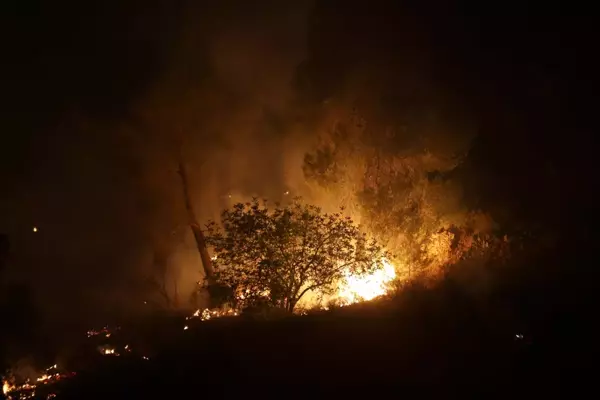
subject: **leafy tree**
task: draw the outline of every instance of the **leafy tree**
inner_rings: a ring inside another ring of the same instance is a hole
[[[206,239],[215,252],[214,262],[217,280],[233,289],[237,306],[243,308],[264,305],[280,308],[292,312],[300,299],[309,291],[314,290],[326,294],[332,294],[335,282],[341,279],[347,271],[357,274],[369,273],[381,266],[382,260],[387,254],[375,240],[367,238],[349,217],[344,217],[341,212],[330,214],[322,213],[318,207],[302,204],[298,198],[286,206],[277,205],[270,210],[265,201],[254,200],[244,204],[240,203],[222,213],[220,225],[211,221],[207,226]]]

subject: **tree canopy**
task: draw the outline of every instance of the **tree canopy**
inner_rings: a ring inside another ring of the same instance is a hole
[[[214,263],[217,280],[233,289],[236,307],[245,308],[263,304],[292,312],[302,297],[311,290],[326,294],[331,294],[337,281],[343,278],[345,273],[362,274],[369,273],[382,266],[386,252],[374,239],[370,238],[357,227],[351,218],[343,215],[343,209],[336,213],[322,213],[319,207],[303,204],[298,198],[285,207],[277,204],[272,208],[268,207],[266,201],[260,202],[255,199],[245,204],[239,203],[222,213],[220,225],[213,221],[207,225],[206,238],[214,253]]]

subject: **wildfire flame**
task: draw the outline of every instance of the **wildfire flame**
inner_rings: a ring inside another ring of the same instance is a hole
[[[340,305],[343,306],[365,301],[369,301],[386,294],[389,288],[388,286],[396,277],[396,268],[386,257],[381,260],[381,267],[369,274],[361,275],[355,275],[348,271],[344,274],[345,276],[339,284],[336,293],[330,299],[338,300]],[[188,320],[198,318],[203,321],[226,316],[239,316],[239,310],[229,309],[198,309],[190,316],[185,318]],[[190,325],[185,325],[182,330],[188,330]],[[243,300],[243,294],[239,296]]]
[[[347,305],[359,302],[372,300],[387,293],[388,289],[388,284],[396,278],[396,268],[385,258],[381,260],[383,266],[370,274],[362,275],[354,275],[347,271],[344,278],[338,287],[337,293],[334,298],[340,299],[342,304]]]
[[[188,320],[197,318],[202,321],[206,321],[215,318],[223,317],[228,316],[238,316],[239,312],[234,309],[229,308],[225,309],[203,309],[205,310],[198,309],[190,316],[185,318]],[[190,326],[185,325],[183,329],[188,330]]]
[[[52,384],[62,379],[74,376],[76,373],[63,373],[57,372],[58,366],[55,364],[46,369],[42,374],[33,381],[28,380],[23,383],[18,385],[12,383],[8,380],[3,380],[3,384],[2,387],[4,396],[9,399],[30,399],[35,397],[36,393],[35,391],[39,386]],[[54,393],[50,393],[46,398],[52,398],[56,396]],[[14,381],[14,375],[11,379]]]
[[[110,329],[106,326],[99,330],[92,329],[88,331],[87,332],[87,337],[90,338],[96,336],[102,335],[106,337],[107,338],[111,337],[112,333]],[[114,330],[118,331],[121,327],[116,327]]]
[[[100,353],[104,355],[120,356],[118,355],[120,354],[116,352],[115,348],[111,347],[104,347],[100,349]]]
[[[3,387],[2,385],[3,394],[6,395],[15,389],[15,386],[10,384],[10,383],[5,380],[4,382],[3,380]]]
[[[7,378],[2,380],[2,391],[5,398],[12,400],[21,400],[38,398],[39,394],[36,395],[36,390],[43,385],[51,385],[61,380],[71,378],[77,374],[74,372],[60,372],[57,363],[39,373],[39,376],[32,380],[27,379],[23,382],[15,383],[18,378],[11,374]],[[124,353],[117,352],[117,348],[111,345],[104,345],[97,348],[100,354],[108,356],[119,356],[126,353],[132,353],[131,345],[127,344],[123,347]],[[107,326],[99,330],[91,329],[86,332],[87,338],[94,338],[100,336],[107,338],[113,337],[113,334],[120,330],[120,327],[116,327],[111,332]],[[46,397],[47,400],[57,397],[56,393],[49,393]],[[142,360],[149,360],[148,356],[142,356]],[[200,310],[199,310],[196,316],[200,316]]]

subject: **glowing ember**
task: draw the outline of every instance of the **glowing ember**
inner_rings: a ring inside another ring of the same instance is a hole
[[[395,279],[396,275],[395,267],[387,259],[383,259],[381,268],[370,274],[362,276],[352,275],[348,272],[339,287],[335,297],[341,300],[343,304],[347,305],[356,303],[362,301],[368,301],[383,295],[387,293],[387,286],[391,281]]]
[[[10,400],[19,400],[39,398],[39,392],[36,396],[36,390],[43,385],[52,385],[61,380],[70,378],[75,376],[75,372],[60,372],[57,363],[44,370],[33,380],[26,380],[23,382],[15,383],[18,379],[12,374],[2,381],[2,389],[4,397]],[[90,330],[86,332],[87,338],[102,336],[107,338],[111,337],[114,332],[120,330],[119,326],[115,328],[112,333],[107,326],[99,330]],[[120,356],[115,347],[108,345],[104,345],[97,348],[100,354],[110,356]],[[123,347],[125,353],[132,353],[131,346],[128,344]],[[54,393],[49,393],[45,399],[51,399],[58,396]],[[140,356],[144,360],[149,360],[148,356]],[[196,317],[200,316],[200,309],[194,316]]]
[[[212,318],[216,318],[228,316],[239,316],[238,311],[237,311],[233,309],[227,309],[223,310],[219,309],[214,309],[212,310],[206,309],[202,312],[201,317],[200,317],[203,322]]]
[[[27,380],[21,384],[14,384],[12,383],[15,379],[14,375],[9,382],[9,380],[3,380],[3,393],[7,399],[29,399],[36,398],[36,389],[42,385],[51,385],[62,379],[74,376],[76,373],[63,373],[55,372],[59,367],[55,364],[47,369],[38,377],[33,381]],[[50,393],[46,398],[54,398],[53,393]]]
[[[234,309],[228,308],[226,309],[205,309],[201,311],[200,309],[196,310],[192,315],[193,316],[186,317],[186,321],[194,318],[198,318],[202,321],[210,320],[210,319],[228,316],[238,316],[239,312]],[[184,328],[184,331],[188,329],[187,324]]]
[[[114,347],[108,346],[102,346],[98,348],[99,352],[103,355],[114,356],[118,356],[120,355],[116,350]]]
[[[103,327],[102,329],[98,330],[93,329],[88,331],[87,332],[87,337],[90,338],[96,336],[102,335],[108,338],[114,333],[110,331],[108,327]],[[115,330],[119,330],[121,328],[117,327],[116,326]]]
[[[3,388],[3,394],[6,395],[10,392],[14,390],[15,386],[10,384],[9,382],[5,381],[3,381],[3,385],[2,390]]]

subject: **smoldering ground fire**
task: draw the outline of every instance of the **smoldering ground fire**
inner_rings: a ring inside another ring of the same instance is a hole
[[[331,296],[329,300],[336,300],[339,306],[349,305],[361,301],[371,300],[386,293],[386,284],[395,278],[395,268],[388,260],[383,260],[381,268],[366,276],[353,276],[348,273],[344,275],[344,279],[339,283],[335,294]],[[59,372],[59,365],[55,364],[39,373],[35,380],[19,378],[19,383],[14,375],[3,379],[3,393],[10,399],[20,400],[38,398],[35,392],[44,386],[52,388],[58,381],[74,377],[76,373],[68,372]],[[201,321],[208,321],[215,318],[228,317],[237,317],[240,311],[229,308],[196,310],[193,314],[185,318],[186,323],[183,327],[184,332],[190,328],[186,321],[197,319]],[[111,327],[106,326],[99,329],[91,329],[86,332],[87,339],[112,340],[119,336],[120,327]],[[118,357],[122,355],[131,356],[132,352],[132,346],[127,344],[119,348],[113,344],[106,343],[97,347],[98,352],[103,356]],[[56,397],[56,393],[51,390],[44,395],[46,400]],[[150,359],[146,356],[138,354],[134,356],[146,361]],[[307,306],[318,307],[319,304],[307,304]]]

